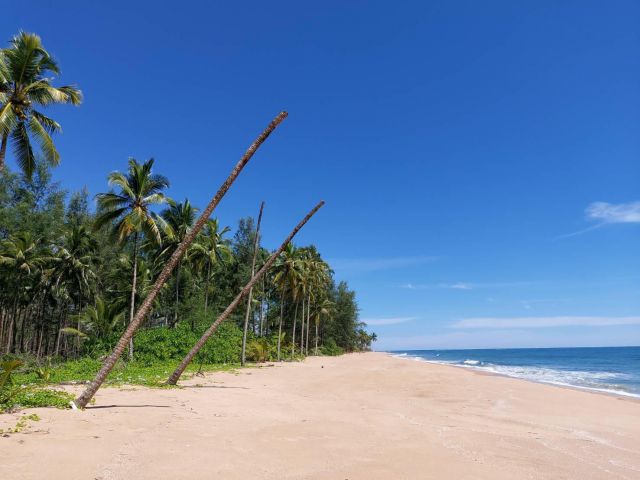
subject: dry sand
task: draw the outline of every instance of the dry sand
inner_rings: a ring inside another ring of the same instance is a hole
[[[521,380],[481,374],[467,370],[394,358],[378,352],[329,358],[310,358],[304,362],[216,374],[183,382],[183,389],[105,388],[98,392],[96,406],[83,412],[33,409],[43,419],[26,432],[0,439],[0,479],[350,479],[583,479],[640,479],[640,401],[526,382]],[[0,415],[0,429],[15,424],[16,415]]]

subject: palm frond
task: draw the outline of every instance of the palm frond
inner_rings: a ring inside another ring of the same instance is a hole
[[[35,116],[32,115],[29,119],[29,125],[33,138],[38,142],[41,151],[45,159],[52,165],[58,165],[60,159],[60,155],[56,149],[52,139],[47,131]]]
[[[35,169],[36,162],[25,122],[19,122],[12,131],[11,135],[12,143],[13,141],[14,153],[18,165],[28,178],[31,178]]]

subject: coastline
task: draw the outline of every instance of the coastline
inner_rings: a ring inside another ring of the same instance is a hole
[[[615,479],[640,478],[640,403],[636,399],[529,381],[486,372],[426,362],[409,362],[380,351],[336,357],[313,357],[299,363],[278,364],[188,379],[180,389],[152,389],[141,387],[104,388],[98,392],[96,405],[83,412],[35,409],[0,417],[0,428],[8,428],[23,414],[37,413],[41,419],[23,432],[0,439],[0,478],[39,479],[45,470],[49,479],[199,478],[330,479],[440,479],[444,478],[483,479],[546,478]]]
[[[640,395],[619,390],[607,389],[601,388],[601,389],[564,383],[538,380],[521,376],[511,375],[478,367],[474,365],[467,365],[450,363],[442,361],[428,360],[417,357],[405,356],[391,352],[381,351],[374,353],[381,353],[386,354],[393,358],[398,358],[404,360],[412,360],[418,362],[455,368],[472,372],[481,375],[496,376],[529,382],[534,384],[552,386],[556,387],[609,396],[616,398],[631,400],[640,403]]]

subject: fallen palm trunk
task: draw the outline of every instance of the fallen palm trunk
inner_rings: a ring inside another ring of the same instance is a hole
[[[252,144],[238,162],[232,171],[196,222],[194,226],[178,246],[161,272],[149,293],[115,347],[113,352],[107,358],[95,378],[84,391],[73,403],[72,407],[84,408],[100,387],[108,375],[148,313],[156,297],[189,246],[209,218],[211,214],[237,177],[260,146],[275,129],[287,116],[287,112],[281,112]]]
[[[211,335],[216,331],[218,327],[234,310],[241,301],[248,293],[256,282],[260,279],[298,232],[319,209],[324,205],[324,201],[321,201],[305,216],[289,235],[282,244],[268,259],[259,271],[253,276],[249,282],[209,328],[206,331],[168,379],[166,383],[169,385],[175,385],[184,371],[198,353],[203,347]]]
[[[248,322],[251,311],[252,295],[252,288],[248,291],[247,307],[244,322],[241,357],[241,365],[244,366],[246,361],[246,346],[248,330]],[[261,204],[258,218],[254,243],[253,247],[254,247],[252,260],[251,273],[251,277],[253,277],[255,273],[255,269],[257,254],[259,247],[259,239],[261,222],[264,205],[264,200]]]

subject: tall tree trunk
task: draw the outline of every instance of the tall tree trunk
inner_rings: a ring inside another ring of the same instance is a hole
[[[209,328],[205,332],[176,369],[168,379],[166,383],[170,385],[175,385],[182,374],[189,364],[202,348],[210,337],[217,329],[220,324],[230,315],[253,286],[264,274],[271,266],[277,258],[298,232],[319,209],[324,205],[324,201],[321,201],[302,219],[276,251],[271,255],[262,267],[252,278],[249,282]]]
[[[305,350],[305,354],[308,355],[309,338],[310,326],[310,316],[311,298],[309,293],[308,297],[307,308],[307,314],[306,333]]]
[[[17,297],[14,300],[14,304],[12,313],[9,321],[9,325],[7,331],[7,335],[6,354],[11,353],[12,342],[13,338],[13,329],[15,324],[15,320],[17,312],[17,304],[18,302]]]
[[[133,267],[132,287],[131,291],[130,304],[130,309],[129,324],[131,324],[134,318],[135,310],[135,302],[137,283],[137,273],[138,251],[138,235],[137,231],[134,235]],[[133,360],[134,353],[133,336],[129,340],[129,350],[128,352],[129,360]]]
[[[305,312],[308,310],[305,308],[305,304],[306,306],[304,294],[302,294],[302,315],[300,329],[300,353],[304,355],[304,318]]]
[[[295,305],[295,309],[293,325],[292,338],[292,349],[291,351],[292,359],[295,353],[295,345],[296,341],[295,334],[296,330],[297,316],[298,312],[299,302],[296,301]]]
[[[241,365],[244,366],[246,362],[246,345],[248,329],[248,323],[251,310],[252,296],[253,289],[250,287],[247,299],[247,307],[245,315],[243,332],[241,356]],[[253,253],[251,269],[251,277],[255,276],[255,267],[259,245],[260,228],[264,205],[264,201],[262,201],[260,207],[253,247]]]
[[[284,288],[281,295],[280,315],[279,322],[278,336],[277,343],[277,360],[280,361],[281,359],[281,349],[282,327],[283,323],[284,303]]]
[[[178,322],[178,317],[179,295],[180,274],[182,263],[183,262],[179,261],[176,267],[176,286],[175,293],[174,314],[174,318],[173,325],[175,326]],[[193,332],[195,325],[194,320],[192,320],[191,328]]]
[[[194,226],[179,245],[163,268],[156,281],[130,324],[116,345],[112,353],[108,356],[94,379],[74,402],[75,407],[84,408],[100,387],[131,339],[151,308],[156,297],[189,246],[200,231],[232,184],[259,147],[275,129],[287,116],[287,112],[281,112],[252,144],[242,157],[199,217]]]
[[[208,304],[209,285],[210,281],[211,263],[210,259],[207,259],[207,276],[205,282],[205,293],[204,304],[204,308],[205,318],[207,314]]]
[[[318,353],[318,333],[319,321],[320,317],[318,316],[315,323],[315,354],[317,357]]]
[[[265,282],[266,274],[262,279],[262,290],[260,300],[259,323],[259,328],[258,333],[260,337],[264,336],[264,326],[265,314],[264,310],[265,302]]]
[[[6,134],[3,134],[2,139],[0,146],[0,171],[6,170],[5,169],[5,160],[6,152],[8,137],[8,133],[4,133]]]

